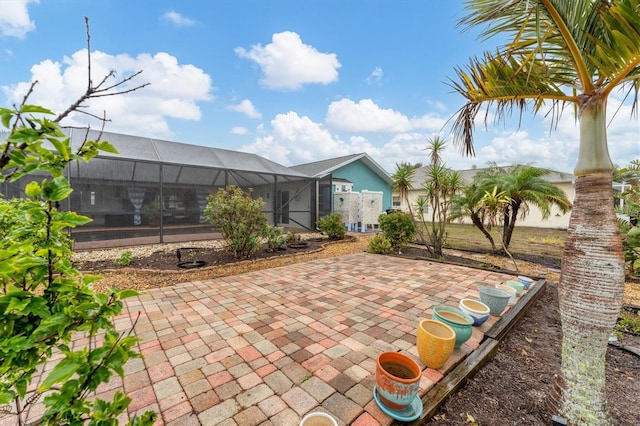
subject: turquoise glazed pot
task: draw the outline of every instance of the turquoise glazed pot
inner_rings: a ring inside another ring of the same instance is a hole
[[[474,319],[468,314],[457,308],[446,306],[437,306],[433,308],[432,319],[439,321],[451,327],[455,332],[456,336],[454,348],[458,348],[472,336],[472,327],[474,323]]]

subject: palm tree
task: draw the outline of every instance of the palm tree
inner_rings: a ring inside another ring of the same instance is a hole
[[[400,195],[401,202],[405,202],[408,207],[410,215],[413,216],[409,199],[409,194],[412,189],[413,191],[413,181],[416,168],[409,164],[410,163],[404,163],[396,164],[396,172],[391,176],[392,182],[392,190]]]
[[[490,167],[486,172],[479,176],[479,184],[484,191],[489,191],[495,186],[510,199],[509,207],[503,210],[503,217],[501,221],[503,227],[502,238],[504,247],[508,249],[512,237],[516,222],[518,218],[524,219],[530,211],[530,205],[536,206],[540,211],[544,220],[550,216],[552,206],[556,206],[563,213],[570,211],[571,205],[564,191],[544,178],[552,172],[548,170],[529,166],[516,165],[508,168],[496,167]]]
[[[431,218],[429,226],[423,220],[429,239],[429,244],[427,248],[432,256],[441,257],[446,237],[446,223],[456,196],[460,192],[464,190],[464,180],[459,172],[448,169],[444,164],[441,153],[446,148],[446,140],[435,137],[429,140],[429,144],[426,149],[429,153],[430,164],[426,167],[425,175],[426,179],[422,186],[426,193],[426,197],[431,207]],[[424,207],[420,207],[421,212],[425,211]]]
[[[476,228],[480,230],[490,243],[494,252],[497,250],[493,236],[489,232],[489,227],[485,226],[487,215],[483,205],[481,203],[484,193],[476,182],[473,182],[467,186],[462,194],[458,194],[454,199],[451,207],[451,211],[447,219],[448,221],[461,220],[468,217]]]
[[[560,310],[563,333],[561,376],[562,395],[558,402],[558,412],[573,424],[605,424],[609,421],[605,402],[605,355],[609,336],[616,322],[624,291],[624,266],[621,241],[613,207],[612,174],[614,168],[608,153],[606,111],[608,97],[616,89],[628,90],[632,95],[636,114],[640,87],[640,0],[466,0],[466,6],[470,13],[460,21],[463,26],[481,26],[484,39],[493,36],[509,37],[510,43],[493,53],[488,52],[481,58],[472,58],[468,67],[455,69],[458,77],[452,86],[466,98],[466,104],[458,111],[454,124],[455,141],[466,154],[472,155],[474,122],[480,110],[492,108],[498,118],[503,118],[514,110],[524,111],[530,106],[535,114],[548,105],[555,118],[568,105],[574,105],[580,125],[579,154],[574,172],[576,197],[565,244],[559,288]]]

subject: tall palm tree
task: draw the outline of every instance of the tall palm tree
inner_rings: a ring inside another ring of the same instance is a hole
[[[535,114],[548,106],[555,117],[568,105],[573,105],[580,123],[579,154],[574,172],[576,197],[568,229],[559,287],[560,310],[563,333],[561,377],[562,395],[558,402],[558,412],[572,424],[605,424],[609,421],[605,404],[605,356],[608,339],[620,311],[624,289],[624,267],[621,242],[613,206],[612,181],[613,164],[608,153],[606,111],[608,96],[618,88],[631,92],[636,114],[640,87],[640,0],[466,0],[466,7],[470,13],[460,21],[463,26],[481,26],[484,39],[496,35],[509,37],[510,43],[494,52],[486,52],[482,58],[472,58],[468,66],[456,69],[457,77],[452,86],[467,99],[457,114],[453,129],[456,141],[466,154],[473,154],[474,119],[481,110],[491,108],[500,119],[514,110],[525,111],[530,106]]]
[[[409,196],[410,191],[413,190],[413,181],[416,168],[409,164],[410,163],[404,163],[396,164],[396,170],[391,177],[392,181],[392,190],[400,195],[401,203],[406,203],[407,206],[412,217],[413,217]]]
[[[541,213],[543,219],[547,219],[551,213],[551,207],[555,206],[563,213],[570,211],[571,205],[564,191],[543,177],[550,174],[549,170],[523,165],[516,165],[508,168],[492,167],[479,177],[479,184],[484,191],[489,191],[495,187],[506,195],[510,200],[508,208],[502,209],[503,214],[502,223],[503,230],[502,234],[503,246],[508,248],[512,237],[516,222],[518,218],[524,219],[529,213],[531,205],[536,206]]]

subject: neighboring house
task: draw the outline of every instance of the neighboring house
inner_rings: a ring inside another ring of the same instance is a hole
[[[570,211],[566,213],[562,213],[557,207],[553,206],[549,217],[545,220],[542,219],[542,213],[534,206],[530,206],[529,213],[525,219],[518,218],[517,226],[548,228],[566,229],[569,223]],[[564,191],[570,203],[573,204],[575,198],[574,175],[557,171],[551,171],[551,173],[544,178],[554,184]],[[420,168],[416,169],[414,178],[412,182],[413,189],[409,193],[409,201],[413,210],[415,211],[416,200],[420,197],[426,197],[426,192],[423,188],[423,185],[426,180],[426,174],[428,165]],[[466,183],[471,183],[475,175],[482,170],[478,168],[459,171]],[[394,194],[393,199],[394,208],[397,208],[403,211],[409,211],[405,201],[400,199],[399,194]],[[462,222],[465,223],[471,223],[469,219]],[[430,217],[426,211],[424,217]]]
[[[366,195],[367,200],[360,199],[360,218],[356,221],[366,224],[377,224],[377,217],[380,213],[391,208],[392,201],[391,176],[366,153],[360,153],[293,166],[292,169],[314,178],[320,183],[331,183],[331,193],[318,189],[319,216],[323,216],[333,211],[343,212],[343,218],[348,225],[356,223],[355,219],[345,219],[342,203],[354,199],[355,194]],[[352,195],[335,195],[340,193]]]

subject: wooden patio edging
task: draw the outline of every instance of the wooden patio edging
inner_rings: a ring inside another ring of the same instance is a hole
[[[433,416],[449,396],[456,392],[470,379],[490,360],[494,357],[498,350],[500,342],[506,335],[524,316],[527,312],[543,294],[546,289],[547,281],[541,278],[525,295],[521,297],[515,305],[508,310],[506,314],[487,331],[479,347],[457,365],[453,370],[448,373],[431,389],[421,398],[423,406],[423,412],[420,418],[409,423],[395,421],[393,425],[405,425],[418,426]]]

